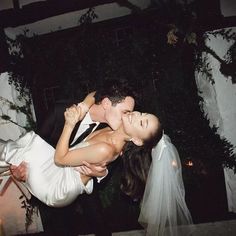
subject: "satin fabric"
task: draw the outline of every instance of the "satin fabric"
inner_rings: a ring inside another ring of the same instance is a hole
[[[86,186],[82,183],[79,172],[72,167],[67,167],[57,166],[54,162],[54,155],[55,149],[41,138],[41,137],[32,131],[27,133],[16,141],[8,141],[4,148],[0,161],[3,161],[10,164],[19,165],[23,161],[28,162],[28,177],[25,183],[25,185],[33,195],[46,204],[53,207],[61,207],[71,204],[77,197],[77,196],[85,192],[89,195],[92,191],[93,187],[93,183],[91,180]],[[73,149],[86,146],[88,143],[84,142],[73,147]]]

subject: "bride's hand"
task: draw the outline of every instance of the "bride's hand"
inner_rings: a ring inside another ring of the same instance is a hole
[[[92,91],[94,92],[90,92],[85,98],[83,102],[87,105],[88,109],[89,108],[95,103],[95,96],[94,98],[96,91]]]
[[[95,99],[94,96],[96,92],[95,91],[90,93],[85,97],[85,98],[82,103],[81,101],[77,106],[79,110],[80,109],[81,114],[80,116],[80,120],[82,120],[85,116],[89,110],[91,106],[95,103]]]
[[[70,106],[72,107],[66,108],[66,111],[64,113],[65,120],[65,124],[71,127],[71,128],[75,128],[74,127],[79,120],[80,120],[81,114],[81,109],[75,105]]]

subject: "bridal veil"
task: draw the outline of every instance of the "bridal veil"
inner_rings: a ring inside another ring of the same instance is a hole
[[[147,236],[176,236],[189,235],[190,232],[185,231],[185,234],[180,233],[180,229],[179,225],[185,225],[192,224],[192,218],[185,201],[185,191],[182,176],[182,171],[181,164],[178,153],[175,147],[171,142],[169,137],[164,134],[161,139],[152,151],[152,162],[149,173],[141,206],[141,210],[139,218],[139,222],[144,226]]]

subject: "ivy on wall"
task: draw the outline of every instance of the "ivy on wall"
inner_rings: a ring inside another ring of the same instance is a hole
[[[3,104],[7,105],[9,109],[14,111],[19,114],[19,113],[24,114],[26,118],[26,122],[23,126],[12,120],[12,118],[1,109],[1,113],[0,117],[6,122],[14,123],[16,125],[22,128],[26,131],[35,130],[36,128],[36,123],[33,112],[32,107],[33,106],[32,101],[32,97],[30,88],[29,84],[26,79],[27,77],[25,73],[26,72],[25,67],[26,66],[24,58],[22,51],[21,39],[26,37],[24,36],[19,36],[17,40],[12,40],[9,38],[6,39],[9,46],[10,52],[9,58],[11,58],[10,63],[8,66],[9,71],[8,72],[9,76],[8,83],[13,86],[18,94],[15,100],[19,101],[19,104],[14,103],[5,98],[0,95],[0,99]]]

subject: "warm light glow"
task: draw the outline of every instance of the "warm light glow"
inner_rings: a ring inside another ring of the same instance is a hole
[[[177,165],[177,163],[174,159],[172,162],[172,166],[176,167]]]
[[[190,159],[186,164],[187,166],[192,167],[193,165],[193,163]]]

